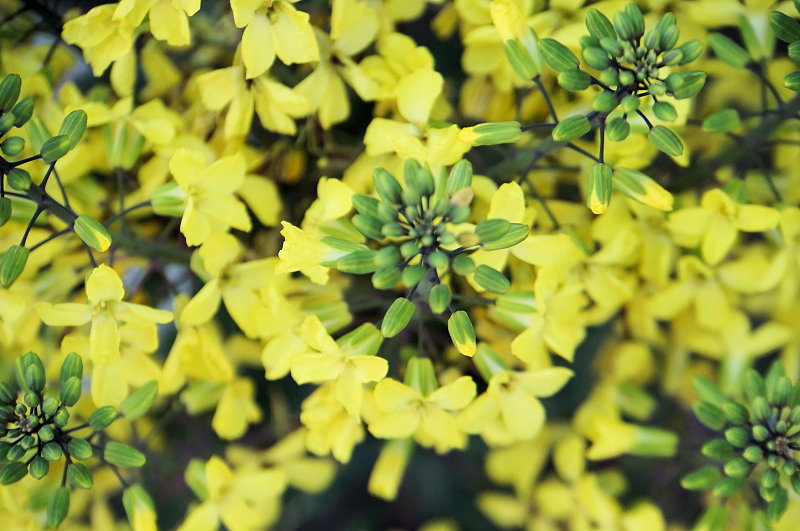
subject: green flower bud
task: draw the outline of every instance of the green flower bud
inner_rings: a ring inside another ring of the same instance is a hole
[[[424,267],[419,264],[415,264],[406,267],[402,272],[401,277],[401,281],[404,286],[408,288],[415,286],[421,281],[425,273]]]
[[[347,273],[360,274],[373,273],[377,268],[375,261],[375,251],[371,250],[358,250],[350,253],[337,260],[336,264],[336,268],[341,271]]]
[[[553,69],[559,72],[577,68],[579,64],[578,58],[565,46],[552,38],[539,39],[539,46],[546,61]]]
[[[791,479],[791,483],[792,487],[795,492],[795,493],[800,494],[800,474],[794,474]]]
[[[645,23],[643,15],[639,7],[635,3],[631,2],[624,7],[624,12],[633,27],[634,34],[634,38],[639,38],[644,34]]]
[[[503,219],[490,219],[478,224],[475,228],[475,233],[482,243],[490,243],[500,238],[506,234],[511,227],[511,223]]]
[[[60,383],[63,386],[69,378],[74,377],[81,379],[83,374],[83,364],[81,356],[73,351],[67,355],[61,365],[59,376]]]
[[[684,65],[689,63],[697,59],[702,54],[703,46],[700,41],[695,39],[684,43],[677,48],[682,54],[682,58],[679,64]]]
[[[759,396],[752,400],[751,407],[751,413],[753,421],[762,421],[766,419],[770,414],[771,410],[770,406],[766,399],[762,396]]]
[[[481,264],[474,270],[474,279],[477,284],[485,290],[493,293],[502,294],[506,292],[510,289],[510,282],[503,274],[503,273],[489,266]]]
[[[0,402],[6,404],[14,404],[17,398],[17,394],[9,385],[4,382],[0,382]]]
[[[666,126],[660,125],[656,125],[648,132],[648,139],[661,151],[672,156],[678,156],[682,154],[684,149],[683,143],[679,136]]]
[[[773,522],[779,519],[786,509],[788,502],[788,497],[785,490],[779,489],[776,493],[774,499],[767,504],[766,515],[768,520]]]
[[[36,479],[41,479],[47,475],[49,471],[49,462],[42,458],[37,456],[31,462],[28,467],[28,471],[30,475]]]
[[[704,132],[709,134],[718,133],[724,133],[731,132],[740,126],[740,117],[738,111],[735,109],[723,109],[708,116],[703,122],[702,127]]]
[[[601,71],[598,77],[599,81],[611,87],[615,86],[619,83],[618,74],[618,70],[614,68],[608,68],[602,71]]]
[[[663,30],[661,35],[659,47],[660,50],[670,50],[674,47],[678,40],[680,32],[678,26],[674,24]],[[672,15],[672,12],[667,14]]]
[[[462,129],[458,135],[459,139],[471,145],[493,145],[517,142],[522,136],[522,131],[519,122],[513,121],[506,121],[504,122],[497,122],[483,123]]]
[[[770,433],[768,429],[764,426],[760,424],[753,426],[752,431],[753,438],[757,441],[761,442],[765,441],[770,437]]]
[[[403,190],[401,186],[394,176],[382,168],[376,168],[373,173],[373,185],[380,198],[388,205],[395,204],[399,204],[401,196]]]
[[[720,33],[713,33],[709,35],[709,44],[719,59],[731,66],[738,69],[744,68],[752,60],[747,51],[728,37]]]
[[[465,205],[460,205],[451,209],[450,216],[450,221],[456,224],[464,222],[468,220],[471,213],[470,207]]]
[[[42,410],[45,415],[49,417],[55,415],[59,406],[61,405],[60,400],[52,396],[48,396],[43,399],[42,405]]]
[[[701,71],[690,71],[670,74],[665,78],[665,83],[668,89],[676,99],[687,99],[695,96],[704,86],[706,79],[706,74]]]
[[[622,57],[624,54],[624,49],[623,47],[616,38],[602,38],[600,41],[600,45],[602,49],[608,53],[611,57],[618,58]],[[613,71],[616,76],[617,68],[612,67],[607,70]]]
[[[23,478],[27,475],[27,468],[24,463],[18,461],[5,465],[0,472],[0,485],[9,485],[15,483]]]
[[[639,98],[636,96],[631,94],[623,97],[620,103],[620,107],[625,113],[630,114],[634,113],[639,107]]]
[[[735,447],[739,448],[743,448],[748,445],[750,440],[750,436],[744,428],[738,427],[734,427],[727,429],[724,433],[725,437],[728,442]]]
[[[748,400],[753,401],[758,396],[765,396],[766,392],[766,388],[762,377],[755,370],[751,369],[745,373],[744,391]]]
[[[375,240],[379,240],[383,239],[382,229],[382,225],[377,218],[355,213],[351,220],[356,229],[367,237]]]
[[[660,39],[661,35],[657,27],[653,28],[646,32],[642,41],[645,47],[650,50],[654,50],[659,49],[660,43]]]
[[[72,147],[72,145],[68,137],[63,135],[57,135],[44,142],[41,149],[42,160],[47,163],[51,163],[54,162],[65,155]]]
[[[568,69],[560,72],[558,76],[558,84],[569,91],[577,92],[585,90],[591,83],[591,77],[585,72],[579,69]]]
[[[757,445],[750,445],[743,451],[743,455],[744,459],[751,463],[756,463],[760,461],[764,456],[763,450]]]
[[[621,11],[613,14],[613,24],[620,40],[627,41],[632,41],[637,38],[635,25],[626,12]]]
[[[63,521],[68,513],[70,502],[70,490],[66,487],[58,487],[51,495],[49,499],[46,514],[46,524],[48,528],[53,529],[57,528]]]
[[[358,213],[364,216],[375,218],[379,218],[378,210],[379,202],[376,198],[361,194],[354,194],[352,197],[352,202],[353,206]]]
[[[69,113],[64,119],[61,124],[58,134],[67,137],[70,143],[71,148],[75,146],[81,139],[87,127],[87,116],[85,111],[78,109]]]
[[[628,135],[630,131],[630,126],[627,121],[627,120],[621,117],[616,117],[607,122],[605,131],[606,136],[613,141],[618,142],[624,140]]]
[[[0,137],[6,133],[13,127],[16,120],[17,119],[13,112],[8,112],[1,117],[0,118]]]
[[[702,423],[713,430],[718,431],[722,429],[726,423],[726,419],[721,409],[708,402],[705,401],[694,404],[693,409],[696,416]]]
[[[149,411],[156,399],[158,390],[156,381],[152,380],[137,389],[126,398],[120,405],[120,412],[127,420],[135,420]]]
[[[779,478],[780,476],[778,471],[773,468],[770,468],[763,471],[761,475],[760,482],[761,485],[766,488],[770,488],[778,484]]]
[[[748,410],[742,405],[736,402],[726,402],[722,408],[727,420],[733,424],[740,425],[747,423],[749,416]]]
[[[394,263],[381,268],[374,272],[371,278],[371,282],[376,289],[385,290],[392,289],[401,279],[402,274],[399,268]]]
[[[415,304],[403,297],[399,297],[394,301],[385,314],[381,326],[381,332],[384,337],[389,338],[393,337],[400,333],[409,323],[414,313],[415,309]]]
[[[707,490],[713,487],[722,477],[720,473],[716,467],[709,465],[692,472],[681,479],[681,486],[688,490],[698,491]]]
[[[30,188],[32,181],[29,173],[22,168],[16,167],[11,170],[7,175],[7,179],[9,186],[13,189],[20,191],[26,191]]]
[[[466,356],[471,357],[476,353],[476,341],[474,328],[466,312],[462,311],[458,311],[450,315],[448,322],[448,328],[453,344],[460,353]]]
[[[664,54],[662,61],[664,65],[669,66],[673,66],[682,64],[683,60],[683,52],[679,49],[672,49]]]
[[[35,104],[35,100],[31,97],[26,97],[19,101],[14,107],[12,111],[15,118],[14,124],[16,127],[20,127],[29,121],[32,116]]]
[[[79,438],[72,438],[68,444],[68,451],[71,457],[79,461],[84,461],[92,457],[93,451],[91,444],[86,440]]]
[[[91,488],[93,481],[91,473],[87,467],[81,463],[74,463],[68,465],[67,476],[69,483],[78,488],[87,489]]]
[[[374,259],[376,266],[381,267],[388,265],[393,265],[400,261],[400,254],[396,247],[389,245],[383,247],[374,253]]]
[[[9,448],[6,454],[6,458],[8,461],[15,462],[23,457],[28,450],[18,443]]]
[[[658,101],[653,106],[653,112],[658,119],[664,121],[669,122],[673,122],[677,117],[677,112],[674,106],[668,102]]]
[[[604,91],[595,95],[592,101],[592,109],[599,112],[609,112],[616,108],[619,103],[619,101],[615,95],[612,92]]]
[[[40,440],[45,443],[53,440],[55,435],[51,426],[46,424],[39,429],[38,434]]]
[[[7,137],[0,145],[0,148],[5,155],[10,156],[14,156],[24,149],[25,142],[24,139],[18,136]]]
[[[0,227],[4,226],[8,221],[12,213],[12,203],[8,197],[0,197]]]
[[[788,47],[788,57],[796,63],[800,63],[800,41],[792,42]]]
[[[587,118],[583,115],[575,115],[561,121],[552,131],[552,138],[557,142],[567,142],[581,137],[591,131],[591,125]]]
[[[613,25],[609,19],[601,12],[595,8],[591,8],[587,10],[585,17],[585,24],[587,29],[591,35],[598,39],[607,38],[616,40],[616,33]]]
[[[114,465],[124,468],[138,468],[144,465],[146,461],[146,456],[134,448],[124,444],[113,441],[109,441],[106,445],[104,451],[104,460]]]
[[[31,435],[27,435],[19,442],[19,446],[25,450],[30,450],[36,443],[36,439]]]
[[[450,196],[462,189],[467,188],[471,185],[473,172],[471,162],[461,159],[451,169],[447,179],[445,191],[448,196]]]
[[[63,452],[61,447],[58,443],[54,442],[49,442],[43,446],[41,456],[48,461],[53,462],[60,460],[63,455]]]
[[[772,395],[772,402],[779,408],[788,406],[792,390],[792,385],[788,378],[781,376],[778,380]]]
[[[91,428],[95,431],[101,431],[108,427],[112,422],[118,418],[118,411],[112,406],[104,406],[97,409],[90,415],[88,420]]]
[[[796,92],[800,92],[800,71],[795,71],[785,76],[784,81],[784,87],[788,89]]]
[[[428,265],[436,269],[440,269],[445,267],[449,264],[449,260],[448,255],[444,252],[440,250],[436,250],[428,255],[427,260]]]
[[[791,17],[775,9],[770,16],[770,26],[777,37],[785,42],[790,43],[800,40],[800,23]]]
[[[43,389],[45,382],[45,375],[43,370],[40,365],[32,364],[27,367],[25,371],[25,381],[28,387],[33,390],[40,391]]]
[[[722,392],[716,384],[707,378],[699,376],[692,379],[692,385],[693,389],[700,399],[710,403],[718,407],[721,407],[728,402],[726,395]]]
[[[103,225],[89,215],[82,214],[74,221],[73,230],[78,237],[91,248],[104,253],[110,246],[112,242],[111,236]]]
[[[741,477],[726,477],[720,481],[713,487],[712,492],[714,496],[722,498],[730,497],[744,487],[747,481],[747,478]]]
[[[582,54],[583,59],[589,66],[598,70],[602,70],[608,67],[611,63],[611,59],[606,51],[603,48],[591,46],[583,49]],[[559,84],[563,85],[559,80]]]
[[[540,72],[539,68],[530,53],[519,41],[508,39],[503,44],[504,52],[510,63],[514,71],[523,79],[527,80],[532,78]]]
[[[75,377],[70,377],[62,387],[60,394],[60,398],[63,404],[67,406],[73,406],[80,398],[82,391],[81,379]]]
[[[591,166],[589,177],[586,199],[587,206],[595,214],[601,214],[605,212],[610,202],[612,187],[612,169],[609,165],[601,163],[596,163]]]
[[[29,408],[33,408],[37,406],[40,402],[39,395],[34,392],[26,392],[23,397],[23,401]]]
[[[451,266],[454,272],[460,275],[464,276],[469,274],[473,272],[475,268],[475,264],[473,260],[466,254],[458,254],[453,260]]]
[[[428,303],[431,311],[438,314],[442,313],[450,304],[452,297],[450,289],[446,284],[437,284],[431,288],[428,299]]]
[[[509,248],[514,246],[523,241],[528,237],[529,231],[529,225],[517,223],[511,223],[509,229],[504,235],[497,239],[490,242],[481,243],[481,247],[486,251],[490,251]]]
[[[741,457],[737,457],[727,462],[724,466],[725,474],[732,477],[746,477],[749,473],[752,466],[750,462]]]
[[[8,73],[0,83],[0,112],[6,112],[11,110],[16,102],[19,96],[21,88],[21,78],[18,74],[12,73]]]
[[[62,406],[57,411],[54,420],[55,425],[61,428],[65,427],[69,419],[69,413],[66,408]]]
[[[619,72],[618,77],[620,86],[632,87],[636,83],[636,79],[633,73],[627,70],[625,71]]]
[[[154,213],[161,216],[180,217],[183,215],[187,201],[187,196],[177,183],[173,181],[156,188],[150,195],[151,207]]]

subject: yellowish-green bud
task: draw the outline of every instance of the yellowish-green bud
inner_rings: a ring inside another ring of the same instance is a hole
[[[616,168],[612,179],[614,188],[631,198],[642,203],[663,211],[671,211],[673,208],[674,199],[671,194],[648,176],[638,171],[624,168]]]
[[[87,127],[87,116],[85,111],[78,109],[69,113],[64,119],[61,124],[58,135],[64,135],[69,141],[71,147],[74,147],[81,139]]]
[[[48,503],[46,514],[46,524],[49,529],[56,529],[63,521],[68,513],[70,502],[70,490],[66,487],[59,487],[51,494]]]
[[[438,284],[431,288],[428,299],[428,303],[431,311],[438,314],[442,313],[449,305],[452,299],[452,294],[449,287],[444,284]]]
[[[87,467],[81,463],[73,463],[68,466],[69,467],[67,471],[67,478],[70,484],[78,488],[85,489],[90,489],[93,483],[93,481],[91,473]]]
[[[493,375],[502,372],[507,371],[509,368],[505,361],[485,343],[480,343],[477,347],[473,360],[481,375],[487,383]]]
[[[552,139],[558,142],[567,142],[580,137],[588,133],[591,129],[591,125],[587,118],[583,115],[576,115],[565,119],[555,126],[552,132]]]
[[[385,338],[390,338],[395,336],[399,333],[408,325],[414,313],[415,307],[414,303],[403,297],[399,297],[394,301],[385,314],[381,326],[381,332]]]
[[[574,69],[578,67],[579,63],[578,59],[569,48],[554,39],[546,38],[539,40],[539,46],[544,58],[551,67],[556,71],[561,72],[565,70]]]
[[[722,477],[718,469],[712,465],[707,465],[685,476],[681,480],[681,486],[688,490],[707,490],[713,487]]]
[[[120,405],[120,410],[123,416],[129,420],[133,420],[148,412],[154,403],[157,396],[157,384],[154,380],[145,384],[129,395]]]
[[[92,413],[88,419],[91,428],[95,431],[101,431],[108,427],[118,416],[118,413],[115,407],[111,406],[103,406]]]
[[[475,126],[464,128],[458,134],[458,139],[471,145],[492,145],[517,142],[521,137],[522,133],[519,122],[513,121],[508,121],[504,122],[496,122],[482,123]]]
[[[80,399],[82,388],[80,379],[76,377],[69,377],[63,385],[60,392],[60,397],[63,404],[67,406],[73,406]]]
[[[79,438],[72,438],[68,445],[68,450],[71,457],[80,461],[85,461],[92,457],[93,452],[91,444],[86,440]]]
[[[424,396],[428,395],[438,388],[438,381],[431,360],[427,358],[414,357],[409,359],[404,380],[404,384],[416,390]]]
[[[656,125],[648,132],[648,137],[652,144],[656,146],[661,151],[672,156],[678,156],[682,154],[684,149],[683,143],[679,136],[666,126],[660,125]]]
[[[590,170],[586,200],[588,208],[595,214],[601,214],[605,212],[610,202],[612,187],[612,169],[608,164],[600,163],[594,163]]]
[[[26,97],[19,101],[13,108],[12,112],[15,117],[14,126],[20,127],[30,120],[35,104],[35,100],[31,97]]]
[[[491,267],[481,263],[474,271],[474,279],[477,284],[485,290],[493,293],[502,294],[507,292],[510,288],[510,281],[499,271]]]
[[[23,168],[15,167],[7,175],[7,181],[10,187],[19,191],[26,191],[30,188],[32,181],[29,173]]]
[[[106,251],[110,246],[112,242],[111,236],[103,225],[92,217],[86,214],[82,214],[74,221],[73,230],[78,237],[91,248],[101,252]]]
[[[25,143],[23,138],[18,136],[7,137],[0,145],[0,148],[6,156],[14,156],[18,154],[24,147]]]
[[[476,351],[476,341],[474,329],[469,317],[465,311],[461,310],[452,314],[448,320],[448,329],[453,343],[458,351],[465,356],[472,357]]]
[[[150,199],[152,208],[155,213],[159,215],[174,217],[181,217],[185,210],[187,198],[185,193],[176,182],[170,182],[155,189],[151,194]]]
[[[61,459],[63,452],[59,444],[55,442],[49,442],[45,444],[42,450],[42,457],[51,462],[55,462]]]
[[[104,451],[104,460],[109,463],[124,468],[138,468],[142,466],[146,463],[146,458],[144,454],[132,447],[115,441],[110,441],[106,443]]]
[[[72,145],[68,137],[63,135],[57,135],[44,142],[41,148],[41,153],[43,161],[47,163],[51,163],[62,157],[71,149]]]
[[[710,46],[720,60],[735,68],[740,69],[750,62],[751,58],[745,49],[728,37],[720,33],[712,33],[709,37],[708,41]]]

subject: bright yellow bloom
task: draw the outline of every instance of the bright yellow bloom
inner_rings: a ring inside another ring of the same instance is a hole
[[[302,404],[301,421],[308,430],[306,445],[309,451],[317,455],[331,455],[339,462],[345,464],[349,462],[355,445],[364,440],[365,432],[361,419],[354,415],[350,415],[338,399],[336,391],[336,384],[328,383],[321,386],[310,395]],[[367,394],[366,390],[362,388],[362,394]]]
[[[365,353],[355,352],[336,343],[326,330],[317,316],[311,315],[304,320],[299,331],[308,348],[305,352],[296,355],[290,360],[292,378],[299,384],[335,381],[336,397],[349,414],[358,417],[361,413],[364,383],[380,381],[388,372],[388,362],[375,354],[379,343],[375,345],[373,351]]]
[[[400,439],[413,436],[420,445],[435,448],[437,452],[442,453],[466,446],[466,438],[456,425],[454,413],[463,409],[472,401],[476,393],[476,385],[470,376],[463,376],[450,383],[437,389],[426,395],[416,389],[390,378],[383,379],[375,387],[374,394],[377,407],[380,412],[379,416],[369,422],[369,430],[375,437],[391,439]]]
[[[197,151],[179,148],[170,160],[169,165],[170,171],[186,197],[186,206],[181,222],[180,229],[190,246],[200,245],[215,231],[225,231],[230,227],[245,231],[251,230],[251,222],[245,206],[232,195],[243,182],[245,171],[245,160],[240,153],[222,158],[207,166],[205,156]]]
[[[167,323],[173,320],[172,313],[143,305],[123,301],[124,289],[121,280],[115,271],[103,263],[91,272],[86,282],[87,304],[73,303],[65,303],[53,304],[45,302],[37,303],[36,308],[42,321],[49,326],[77,326],[91,322],[89,357],[96,363],[110,362],[118,359],[120,342],[119,323],[128,323],[152,327],[157,323]]]

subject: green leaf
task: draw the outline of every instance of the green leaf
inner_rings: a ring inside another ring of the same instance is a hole
[[[122,415],[129,420],[133,420],[143,415],[149,411],[155,401],[157,394],[157,383],[153,380],[139,388],[127,397],[120,405],[120,410]]]
[[[381,332],[385,338],[389,338],[393,337],[400,333],[408,324],[415,311],[415,304],[403,297],[399,297],[394,301],[385,314],[381,326]]]
[[[679,136],[666,126],[660,125],[656,125],[648,132],[648,137],[652,144],[656,146],[661,151],[672,156],[678,156],[682,154],[684,149],[683,143]]]
[[[113,441],[106,442],[104,453],[104,460],[114,465],[124,468],[138,468],[142,466],[146,463],[146,459],[145,455],[134,448],[125,444]]]
[[[46,515],[46,524],[49,529],[55,529],[61,524],[66,517],[68,513],[70,502],[70,490],[66,487],[58,487],[49,497]]]
[[[591,125],[585,115],[576,115],[565,119],[555,126],[552,132],[552,139],[558,142],[567,142],[578,138],[590,132],[591,130]]]

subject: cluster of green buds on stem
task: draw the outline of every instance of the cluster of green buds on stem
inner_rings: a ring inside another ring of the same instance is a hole
[[[455,226],[467,222],[471,215],[470,205],[473,197],[471,164],[464,159],[456,163],[448,174],[443,169],[435,176],[427,165],[423,166],[409,158],[404,164],[403,185],[385,169],[377,168],[373,175],[373,184],[378,197],[357,194],[351,199],[356,212],[351,221],[359,232],[375,243],[371,246],[363,245],[356,247],[330,265],[343,272],[359,274],[371,274],[372,285],[378,290],[392,290],[401,285],[408,294],[395,300],[384,315],[381,327],[384,337],[393,337],[405,329],[415,312],[415,296],[426,300],[431,311],[437,314],[449,312],[448,327],[453,343],[462,354],[472,356],[475,351],[475,332],[466,312],[455,308],[450,287],[453,277],[471,275],[479,286],[492,293],[506,293],[511,283],[500,271],[485,265],[477,266],[469,255],[480,248],[487,251],[508,248],[524,240],[529,232],[529,226],[500,219],[490,219],[476,225],[473,231],[453,232]]]
[[[19,244],[11,246],[0,258],[0,286],[9,287],[23,271],[31,250],[54,238],[73,231],[84,243],[92,263],[94,263],[90,248],[99,251],[106,251],[111,243],[111,236],[103,225],[89,215],[78,215],[71,207],[55,166],[57,161],[75,147],[83,136],[87,126],[87,114],[82,110],[73,110],[63,120],[56,136],[51,135],[42,121],[33,117],[34,99],[29,96],[18,101],[21,89],[21,79],[19,75],[10,73],[0,83],[0,166],[0,227],[6,224],[18,209],[20,217],[28,215],[29,208],[14,208],[15,201],[27,201],[36,205]],[[67,228],[30,247],[26,245],[29,234],[40,215],[46,212],[65,222]],[[20,156],[25,148],[25,140],[19,136],[6,136],[11,130],[25,126],[35,154],[19,160],[6,159]],[[47,168],[43,178],[38,184],[33,181],[29,172],[21,166],[40,160],[46,164]],[[62,197],[60,202],[45,189],[52,177],[57,181]]]
[[[0,473],[0,485],[8,485],[18,482],[28,475],[40,480],[49,475],[52,465],[62,466],[61,484],[51,493],[47,509],[47,527],[56,528],[68,514],[70,498],[69,486],[82,489],[90,489],[93,483],[91,469],[103,465],[112,466],[121,478],[116,468],[138,468],[145,464],[145,455],[128,445],[107,439],[103,431],[121,416],[131,421],[147,412],[155,400],[157,389],[154,381],[139,388],[121,403],[119,410],[111,405],[98,408],[84,422],[75,422],[76,415],[69,410],[78,403],[82,393],[83,361],[77,353],[69,353],[61,365],[59,376],[60,389],[58,393],[46,391],[45,369],[37,353],[29,352],[17,359],[15,368],[22,392],[16,392],[10,385],[0,382]]]
[[[682,485],[689,490],[711,490],[717,497],[728,498],[748,486],[755,487],[766,506],[766,515],[769,520],[777,520],[786,509],[788,498],[787,490],[790,486],[800,495],[800,468],[798,461],[800,446],[800,383],[793,384],[785,375],[781,363],[775,362],[764,378],[752,369],[746,374],[743,399],[729,399],[709,380],[698,376],[692,383],[701,401],[693,407],[698,420],[714,431],[722,432],[723,437],[711,440],[702,447],[702,453],[707,457],[724,463],[721,473],[717,466],[707,465],[682,478]]]
[[[593,111],[586,115],[573,116],[558,123],[551,132],[555,141],[569,141],[587,134],[594,125],[599,125],[611,141],[623,141],[630,132],[629,117],[637,114],[649,128],[648,138],[660,151],[676,157],[683,152],[683,142],[675,132],[663,125],[653,125],[640,107],[640,99],[648,97],[653,99],[652,112],[659,120],[670,122],[677,118],[676,107],[662,99],[667,96],[677,99],[693,98],[704,85],[707,76],[701,71],[670,73],[662,78],[662,68],[684,65],[696,59],[702,53],[702,46],[696,39],[676,47],[679,33],[674,14],[665,13],[656,25],[645,33],[644,16],[636,4],[631,3],[613,16],[613,22],[595,8],[588,9],[585,22],[589,33],[581,38],[582,57],[586,65],[600,72],[594,76],[580,68],[580,61],[567,47],[553,39],[541,39],[539,45],[545,59],[550,66],[559,72],[558,83],[569,91],[583,91],[594,85],[603,88],[592,100]]]

